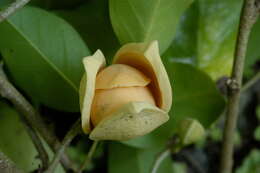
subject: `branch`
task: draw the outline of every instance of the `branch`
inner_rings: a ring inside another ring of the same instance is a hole
[[[99,141],[94,141],[90,149],[88,154],[87,155],[86,159],[79,169],[77,173],[82,173],[82,172],[90,162],[92,158],[97,146]]]
[[[231,78],[228,82],[229,91],[227,107],[225,126],[224,128],[223,143],[221,157],[220,169],[220,173],[232,173],[233,157],[233,147],[234,149],[233,136],[235,131],[238,114],[239,103],[240,95],[240,91],[242,80],[243,69],[247,46],[250,31],[253,25],[256,21],[259,14],[259,10],[258,6],[259,0],[255,1],[256,0],[245,0],[242,11],[240,19],[239,30],[236,45],[235,53],[234,57],[234,61]]]
[[[34,130],[39,132],[44,139],[54,152],[58,150],[59,149],[61,144],[60,143],[58,139],[53,132],[48,129],[40,115],[38,113],[33,107],[16,89],[8,80],[2,68],[2,66],[0,66],[0,95],[8,100],[14,105],[17,110]],[[62,165],[66,168],[71,168],[69,167],[73,166],[70,162],[68,158],[64,153],[61,160],[62,161]]]
[[[166,148],[163,152],[159,153],[159,154],[156,158],[153,165],[151,172],[152,173],[157,173],[158,170],[162,162],[165,158],[171,154],[171,152],[170,148]]]
[[[69,131],[64,138],[64,139],[61,144],[60,148],[57,150],[56,154],[53,159],[49,167],[45,172],[46,173],[53,173],[58,164],[60,159],[61,159],[61,156],[64,152],[66,148],[70,143],[73,139],[74,137],[80,133],[82,128],[81,127],[81,121],[80,119],[76,121],[76,122]]]
[[[24,118],[24,117],[19,114],[23,122],[25,127],[28,134],[31,138],[33,143],[39,154],[39,156],[42,162],[42,170],[46,169],[48,167],[49,159],[48,155],[41,141],[41,140],[38,135],[28,123]]]
[[[21,8],[29,2],[31,0],[16,0],[16,1],[11,4],[11,5],[1,12],[0,13],[0,23],[6,19],[17,10]]]

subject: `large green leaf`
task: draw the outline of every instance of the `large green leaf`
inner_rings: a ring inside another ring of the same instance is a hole
[[[164,62],[170,79],[173,90],[173,104],[172,108],[170,112],[170,119],[167,123],[163,125],[158,129],[151,133],[145,136],[139,138],[124,142],[122,143],[129,145],[142,148],[153,147],[162,148],[171,135],[175,134],[179,123],[184,119],[188,118],[192,118],[197,120],[206,128],[210,127],[213,122],[219,117],[223,110],[225,105],[225,101],[215,86],[215,84],[208,75],[201,71],[191,65],[173,62],[170,58]]]
[[[154,150],[145,150],[128,147],[118,143],[110,143],[109,146],[109,156],[108,163],[109,173],[123,173],[121,172],[128,173],[149,173],[153,164],[154,159],[159,150],[158,149]],[[160,173],[169,173],[173,172],[172,162],[170,158],[171,157],[167,157],[161,164],[157,172]]]
[[[10,107],[6,104],[0,101],[0,151],[4,152],[6,156],[7,156],[15,163],[18,168],[22,169],[26,172],[29,172],[33,170],[38,168],[40,161],[39,159],[36,159],[37,155],[37,152],[34,147],[33,143],[32,143],[30,138],[27,134],[23,124],[20,121],[18,114]]]
[[[17,12],[7,20],[0,24],[0,50],[3,56],[5,62],[11,75],[14,79],[15,83],[29,95],[35,99],[51,107],[62,110],[71,111],[76,111],[79,109],[78,96],[78,89],[80,80],[83,73],[83,68],[81,60],[85,56],[89,55],[88,49],[80,37],[74,29],[63,20],[52,14],[43,10],[31,7],[25,7]]]
[[[260,51],[259,47],[260,39],[260,20],[258,20],[253,27],[251,31],[251,32],[248,43],[246,58],[245,63],[245,74],[251,76],[253,72],[253,66],[256,61],[260,61]]]
[[[173,60],[177,62],[181,62],[190,64],[197,65],[197,41],[198,23],[198,19],[199,15],[198,10],[198,3],[192,3],[192,4],[186,11],[182,16],[180,20],[180,23],[177,28],[176,35],[174,38],[174,40],[170,46],[167,50],[163,55],[163,59],[169,58],[173,58]]]
[[[74,26],[74,27],[79,33],[90,48],[92,52],[95,52],[98,48],[103,52],[106,57],[106,59],[111,60],[117,50],[120,46],[120,45],[113,31],[112,26],[109,19],[108,4],[108,0],[91,0],[80,6],[80,7],[73,10],[64,10],[56,11],[58,15],[62,17]]]
[[[14,109],[5,103],[0,99],[0,152],[3,152],[7,157],[13,161],[16,166],[21,169],[26,173],[34,170],[39,168],[41,162],[40,162],[38,153],[30,137],[28,136],[27,131],[18,114]],[[42,140],[44,146],[49,156],[50,161],[54,155],[53,153],[46,143]],[[59,164],[54,173],[64,173],[64,169]]]
[[[119,40],[123,44],[129,42],[139,42],[157,40],[159,41],[160,47],[161,52],[164,52],[169,46],[172,41],[173,36],[175,35],[176,27],[178,23],[180,17],[184,10],[188,7],[192,0],[149,0],[151,1],[143,0],[110,0],[109,2],[110,16],[114,30]]]
[[[210,75],[215,80],[224,75],[230,75],[233,61],[233,57],[234,51],[239,18],[239,14],[241,9],[241,0],[197,0],[186,12],[182,19],[181,25],[177,33],[178,33],[171,46],[164,55],[165,59],[167,57],[175,58],[176,61],[180,60],[183,62],[191,62]]]

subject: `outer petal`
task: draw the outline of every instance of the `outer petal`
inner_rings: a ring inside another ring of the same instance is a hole
[[[93,130],[90,134],[90,139],[95,140],[119,140],[119,141],[131,139],[140,136],[144,135],[150,132],[162,124],[166,122],[169,118],[168,114],[155,106],[145,102],[132,102],[123,106],[114,113],[101,121]]]
[[[160,57],[158,44],[157,40],[149,43],[130,43],[123,46],[116,54],[114,58],[113,63],[118,64],[126,64],[135,67],[141,71],[152,80],[151,84],[150,86],[157,101],[157,106],[167,112],[170,110],[172,102],[172,92],[168,76]]]
[[[84,67],[86,72],[81,81],[80,86],[80,91],[79,89],[80,95],[80,103],[82,120],[82,124],[83,130],[86,134],[90,132],[90,116],[91,106],[95,92],[95,88],[96,76],[99,70],[105,66],[105,60],[104,56],[100,50],[98,50],[91,56],[85,57],[83,60]]]

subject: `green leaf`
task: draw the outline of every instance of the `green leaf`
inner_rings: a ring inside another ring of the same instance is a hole
[[[198,3],[192,3],[192,4],[186,11],[182,16],[180,19],[180,23],[177,28],[176,35],[172,43],[165,53],[164,52],[163,57],[164,59],[168,58],[172,58],[175,62],[189,63],[187,64],[197,65],[197,41],[198,23],[199,11],[198,7]]]
[[[260,126],[259,126],[255,129],[254,134],[254,138],[259,141],[260,141]]]
[[[179,28],[177,36],[169,49],[164,56],[166,58],[175,58],[176,61],[187,62],[194,64],[207,73],[215,80],[225,75],[230,75],[233,61],[233,57],[235,46],[236,37],[241,7],[241,0],[198,0],[189,8],[182,18],[181,26]]]
[[[158,149],[154,150],[145,150],[128,147],[119,143],[114,142],[109,144],[109,157],[108,161],[109,173],[123,173],[121,172],[128,173],[149,173],[153,165],[153,164],[155,157],[158,153]],[[158,170],[158,173],[169,173],[173,172],[172,163],[170,157],[167,157],[161,164]]]
[[[8,5],[14,1],[15,0],[1,0],[0,3],[0,7],[2,7]]]
[[[143,0],[110,0],[109,2],[110,16],[113,28],[121,44],[124,44],[128,42],[139,42],[157,40],[159,41],[160,48],[160,52],[164,52],[169,46],[172,41],[173,36],[175,35],[176,27],[179,21],[179,19],[184,10],[188,7],[192,0],[149,0],[151,1]]]
[[[198,120],[205,128],[209,128],[221,114],[223,110],[225,105],[225,99],[221,96],[214,83],[207,74],[190,65],[186,64],[178,63],[174,63],[169,60],[169,61],[165,63],[171,82],[173,89],[173,105],[170,113],[172,118],[170,120],[168,124],[177,129],[177,125],[182,119],[191,118]]]
[[[18,11],[7,20],[0,24],[0,50],[10,73],[13,78],[15,83],[34,99],[39,101],[44,104],[60,110],[71,111],[79,111],[78,94],[78,89],[80,80],[83,73],[83,66],[81,61],[83,57],[89,55],[88,49],[80,37],[74,29],[63,20],[56,16],[50,13],[40,9],[30,7],[26,7]]]
[[[190,118],[197,120],[202,124],[204,128],[209,128],[216,120],[219,117],[223,110],[225,105],[225,99],[221,96],[214,83],[208,75],[201,71],[191,65],[173,62],[169,60],[164,62],[165,66],[168,73],[173,91],[173,105],[171,110],[169,114],[170,116],[170,120],[159,128],[153,132],[149,134],[139,138],[123,142],[125,144],[136,147],[141,148],[151,148],[155,147],[160,148],[164,146],[167,141],[172,135],[176,133],[177,128],[181,121],[185,119]]]
[[[22,169],[26,172],[28,172],[33,171],[33,170],[38,168],[40,161],[39,159],[36,159],[37,155],[37,152],[29,136],[28,136],[23,124],[21,122],[17,113],[10,107],[6,104],[0,101],[0,150],[16,164],[18,168]]]
[[[73,10],[64,10],[56,11],[58,15],[59,15],[69,22],[79,33],[93,53],[98,49],[100,49],[108,60],[111,60],[117,50],[120,46],[120,45],[113,31],[112,26],[109,19],[108,4],[108,0],[100,0],[96,1],[88,1],[88,2]]]
[[[252,76],[253,72],[253,66],[256,61],[260,61],[260,51],[259,47],[260,39],[260,20],[258,20],[254,25],[251,31],[248,43],[247,52],[245,62],[245,75],[250,76]]]
[[[217,79],[224,75],[230,75],[231,70],[233,61],[233,57],[237,32],[238,25],[241,8],[241,0],[213,0],[209,1],[205,0],[199,0],[199,5],[200,15],[199,20],[198,43],[198,59],[199,67],[204,71],[210,74],[213,79]]]
[[[250,153],[243,162],[243,163],[240,167],[236,169],[236,173],[259,173],[260,171],[260,150],[254,149],[252,149]]]
[[[41,163],[38,156],[38,153],[31,139],[28,135],[23,123],[20,118],[19,114],[11,107],[0,100],[0,152],[3,152],[6,156],[12,160],[19,169],[23,169],[26,173],[34,170],[38,169]],[[51,150],[46,143],[42,140],[44,146],[49,156],[49,159],[52,160],[54,156],[53,152]],[[59,164],[54,173],[64,173],[64,169]]]

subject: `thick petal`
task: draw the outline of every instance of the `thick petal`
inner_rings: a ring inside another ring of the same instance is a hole
[[[130,43],[123,46],[116,54],[114,58],[113,63],[118,64],[126,64],[136,68],[141,71],[149,78],[152,80],[150,86],[153,92],[155,99],[157,102],[157,106],[167,112],[170,110],[172,102],[172,92],[168,76],[160,57],[158,44],[157,40],[149,43]]]
[[[96,89],[109,89],[121,87],[126,87],[141,86],[145,86],[149,84],[151,80],[144,75],[143,73],[136,69],[130,66],[123,64],[114,64],[110,66],[99,72],[97,76],[96,83]]]
[[[113,115],[109,116],[101,121],[93,130],[90,134],[90,139],[95,140],[119,140],[117,141],[128,140],[140,136],[144,135],[150,132],[158,127],[162,124],[166,122],[169,118],[168,114],[155,106],[145,102],[131,102],[126,104],[116,111]]]
[[[83,130],[85,133],[89,133],[91,127],[90,126],[90,115],[91,107],[95,92],[95,86],[96,76],[100,69],[104,67],[105,65],[105,60],[104,56],[100,50],[98,50],[91,56],[85,57],[83,60],[84,67],[86,72],[83,77],[80,84],[80,91],[79,89],[80,95],[80,103],[82,120],[82,124]]]

